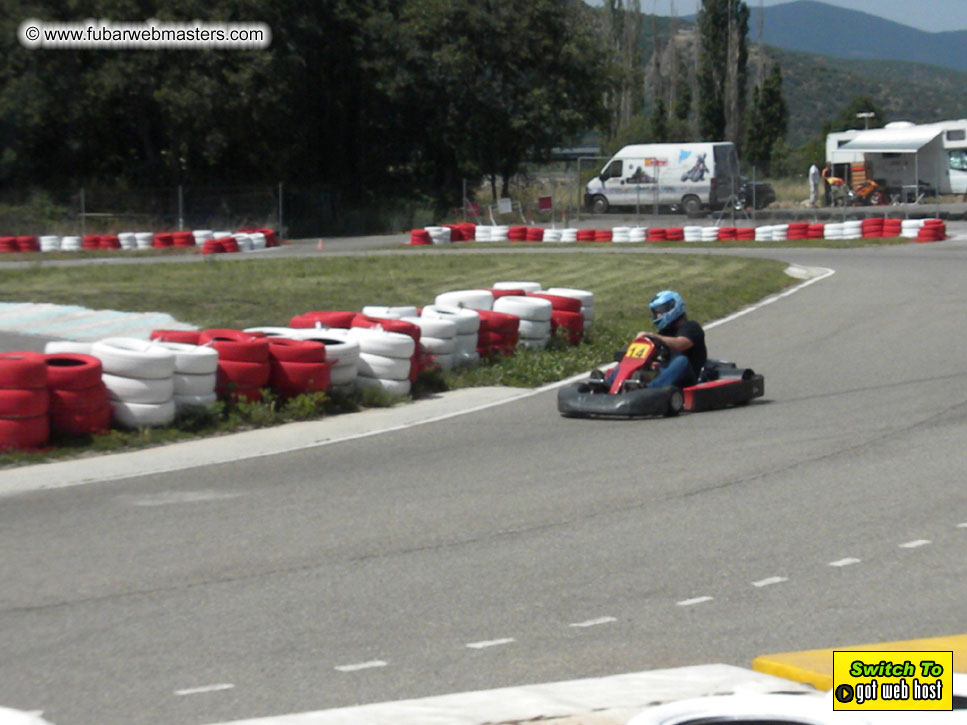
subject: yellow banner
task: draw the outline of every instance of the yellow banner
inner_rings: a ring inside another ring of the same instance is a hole
[[[867,711],[890,710],[952,710],[953,651],[833,651],[833,674],[834,710],[858,710]]]

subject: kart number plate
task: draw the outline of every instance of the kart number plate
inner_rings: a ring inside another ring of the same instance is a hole
[[[632,343],[628,348],[626,354],[627,357],[642,359],[647,357],[654,346],[650,343]]]

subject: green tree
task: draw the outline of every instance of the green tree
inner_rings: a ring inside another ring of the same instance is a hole
[[[742,140],[742,123],[745,109],[748,53],[746,42],[748,33],[749,9],[743,0],[703,0],[697,16],[697,24],[700,41],[698,61],[698,104],[699,130],[704,140],[728,140],[740,145]]]
[[[867,95],[855,97],[832,119],[823,124],[822,131],[824,137],[830,133],[839,132],[851,129],[874,128],[881,128],[888,120],[886,114],[882,107],[875,102],[873,98]],[[858,117],[858,113],[873,113],[872,117],[866,118]]]
[[[788,110],[782,94],[782,77],[781,68],[778,63],[774,63],[770,72],[761,85],[754,88],[753,99],[747,122],[744,154],[747,160],[754,164],[761,166],[769,173],[774,151],[779,141],[785,136],[788,120]]]

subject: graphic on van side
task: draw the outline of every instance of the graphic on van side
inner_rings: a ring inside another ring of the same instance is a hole
[[[709,170],[705,163],[706,154],[698,154],[694,166],[683,174],[681,178],[682,182],[688,181],[699,182],[704,181],[705,176],[709,171]]]

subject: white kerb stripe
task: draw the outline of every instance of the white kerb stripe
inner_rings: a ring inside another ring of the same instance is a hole
[[[569,625],[570,627],[581,628],[596,626],[617,621],[614,617],[607,616],[589,620],[583,622],[573,623]]]

